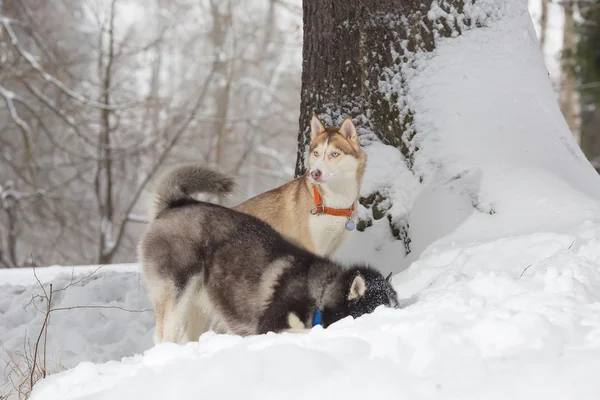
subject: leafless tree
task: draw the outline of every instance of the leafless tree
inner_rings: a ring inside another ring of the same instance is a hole
[[[216,1],[122,0],[58,0],[51,3],[32,0],[3,0],[0,10],[0,101],[0,154],[0,266],[25,266],[35,259],[41,265],[53,263],[105,263],[135,260],[135,244],[144,220],[145,199],[156,174],[170,164],[190,161],[209,164],[233,174],[253,191],[264,190],[291,178],[289,158],[293,153],[300,66],[289,61],[298,51],[298,17],[292,4],[268,0],[251,5],[241,0]],[[243,192],[229,200],[237,203],[245,198]],[[296,23],[280,23],[285,18]],[[277,153],[270,149],[287,148]]]

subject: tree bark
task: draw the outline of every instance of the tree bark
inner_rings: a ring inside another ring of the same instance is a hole
[[[410,145],[415,133],[412,127],[412,112],[403,99],[404,82],[390,82],[391,72],[396,73],[402,67],[411,67],[410,54],[416,51],[432,51],[435,45],[435,36],[449,37],[453,32],[461,33],[460,28],[444,18],[432,20],[427,15],[431,7],[432,0],[303,0],[303,20],[304,30],[300,125],[297,160],[295,173],[297,177],[305,172],[305,154],[310,136],[309,121],[314,112],[328,124],[339,124],[346,115],[352,117],[363,140],[376,137],[384,143],[398,147],[404,155],[410,168],[416,148]],[[458,0],[446,1],[440,8],[445,11],[453,9],[455,13],[462,13],[463,2]],[[382,81],[395,88],[386,94],[381,91],[379,86]],[[466,27],[471,24],[467,17],[463,22]]]
[[[347,115],[353,119],[363,145],[374,139],[395,147],[401,151],[408,167],[412,170],[414,155],[418,148],[413,141],[416,133],[413,124],[413,113],[406,100],[407,89],[404,72],[414,67],[412,55],[418,51],[430,52],[434,49],[436,36],[450,37],[453,32],[461,34],[461,28],[443,17],[431,20],[427,14],[432,5],[432,0],[303,0],[303,21],[304,29],[302,81],[297,158],[295,176],[304,174],[306,166],[306,152],[310,139],[310,120],[314,112],[327,125],[339,125]],[[409,253],[408,225],[394,226],[390,220],[391,228],[395,237],[404,241]],[[445,12],[462,13],[463,1],[451,0],[439,6]],[[375,207],[385,199],[377,193],[361,201],[362,205]],[[359,231],[368,226],[368,222],[358,225]],[[463,19],[463,26],[470,26],[470,20]],[[381,212],[375,220],[385,216],[385,212]]]

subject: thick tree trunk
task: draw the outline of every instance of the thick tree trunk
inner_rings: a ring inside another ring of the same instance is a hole
[[[374,139],[395,147],[401,151],[408,167],[412,169],[415,153],[419,149],[413,141],[416,133],[413,124],[413,113],[406,100],[407,89],[404,77],[413,67],[414,53],[419,51],[428,52],[434,49],[436,37],[443,36],[448,37],[454,32],[461,34],[461,28],[443,17],[431,19],[428,13],[432,7],[432,0],[303,0],[303,21],[304,29],[302,81],[297,160],[295,173],[298,177],[306,171],[306,151],[310,138],[309,120],[315,112],[326,125],[340,124],[346,116],[350,116],[356,125],[363,145]],[[438,16],[447,12],[456,15],[462,13],[463,0],[444,1]],[[394,236],[405,241],[406,252],[410,251],[406,223],[391,225]],[[360,202],[369,207],[377,208],[377,204],[385,199],[376,193]],[[371,223],[362,221],[358,227],[361,231]],[[471,24],[467,18],[460,21],[463,27]],[[383,218],[384,212],[377,215],[375,219]]]
[[[414,150],[410,143],[414,135],[412,127],[412,112],[403,100],[403,82],[390,81],[391,76],[404,67],[412,67],[409,55],[417,51],[429,51],[433,49],[436,36],[450,36],[454,30],[460,34],[460,28],[444,19],[432,20],[427,16],[432,4],[431,0],[303,0],[304,35],[300,125],[298,154],[295,173],[298,177],[305,171],[305,150],[309,140],[309,122],[313,113],[317,113],[326,123],[340,123],[345,116],[351,116],[364,140],[374,135],[384,142],[400,148],[410,166]],[[462,12],[462,1],[455,0],[444,2],[443,8],[453,9],[456,14]],[[387,83],[390,90],[384,91],[380,86],[382,81]],[[464,25],[469,25],[469,19],[464,19]]]

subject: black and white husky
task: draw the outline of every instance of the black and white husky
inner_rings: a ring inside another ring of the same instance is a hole
[[[397,295],[390,283],[376,269],[357,265],[346,268],[326,258],[319,257],[289,242],[267,224],[252,216],[220,206],[195,200],[190,195],[196,193],[207,193],[223,196],[229,193],[235,185],[231,179],[214,171],[197,166],[183,166],[170,171],[160,182],[157,188],[152,220],[139,245],[139,257],[156,314],[155,342],[171,341],[181,343],[197,340],[202,333],[211,330],[221,333],[248,335],[287,331],[305,331],[318,322],[325,327],[346,316],[358,317],[373,311],[379,306],[398,307]]]

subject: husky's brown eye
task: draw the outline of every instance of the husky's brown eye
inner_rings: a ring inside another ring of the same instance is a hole
[[[331,157],[335,158],[339,156],[340,153],[336,151],[335,151],[331,153]]]
[[[318,151],[314,151],[313,153],[316,157],[317,156],[319,155]]]

